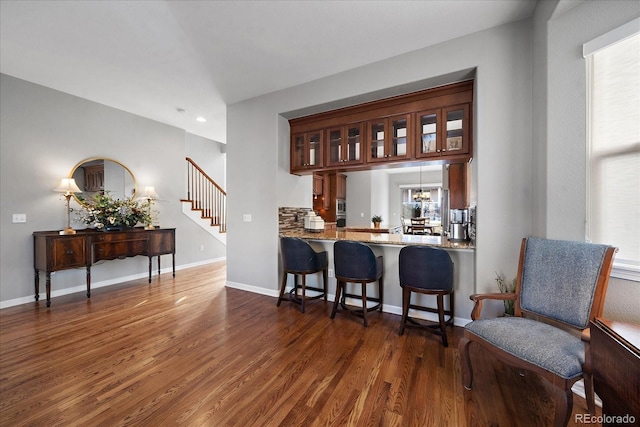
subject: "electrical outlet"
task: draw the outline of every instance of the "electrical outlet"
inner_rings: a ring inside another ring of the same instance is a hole
[[[200,245],[200,251],[204,251],[204,245]]]
[[[335,277],[334,270],[332,269],[328,269],[328,277],[332,278]]]
[[[15,223],[25,223],[27,222],[26,215],[27,214],[13,214],[12,222]]]
[[[250,214],[243,214],[243,221],[246,222],[251,222],[252,220],[252,215]]]

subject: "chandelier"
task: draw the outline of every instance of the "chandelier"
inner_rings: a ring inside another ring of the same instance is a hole
[[[418,202],[425,201],[430,201],[431,197],[430,191],[428,190],[423,190],[422,185],[422,166],[420,166],[420,188],[418,192],[414,193],[413,197],[414,201]]]

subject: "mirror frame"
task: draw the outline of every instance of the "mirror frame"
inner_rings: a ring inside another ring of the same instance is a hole
[[[129,173],[132,178],[134,187],[134,191],[130,198],[135,199],[137,195],[138,191],[138,187],[136,178],[129,168],[119,161],[112,158],[104,157],[91,157],[82,160],[73,167],[69,173],[68,178],[72,178],[78,168],[85,164],[85,163],[100,160],[106,161],[110,161],[119,165],[127,172]],[[80,200],[74,192],[73,197],[78,204],[85,207],[85,202]]]

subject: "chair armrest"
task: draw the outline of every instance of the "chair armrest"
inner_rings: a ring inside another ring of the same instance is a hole
[[[476,320],[481,318],[482,304],[484,299],[497,300],[516,300],[516,293],[488,293],[486,294],[474,294],[470,295],[470,299],[475,303],[473,309],[471,313],[471,319]]]
[[[590,343],[590,328],[585,328],[581,333],[581,340],[586,343]]]

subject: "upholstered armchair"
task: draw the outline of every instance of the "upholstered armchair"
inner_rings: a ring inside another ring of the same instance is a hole
[[[522,240],[517,280],[516,292],[512,294],[487,294],[470,296],[476,303],[471,315],[473,321],[465,326],[464,335],[459,344],[463,376],[463,383],[466,389],[471,390],[473,377],[469,348],[472,343],[477,344],[507,364],[538,375],[555,402],[554,426],[564,426],[569,422],[573,404],[572,384],[584,377],[587,404],[590,412],[595,413],[593,378],[584,368],[586,354],[588,350],[588,329],[589,321],[602,314],[604,299],[611,269],[615,248],[596,244],[543,239],[530,237]],[[486,299],[511,299],[515,301],[515,316],[489,319],[481,319],[482,302]]]

